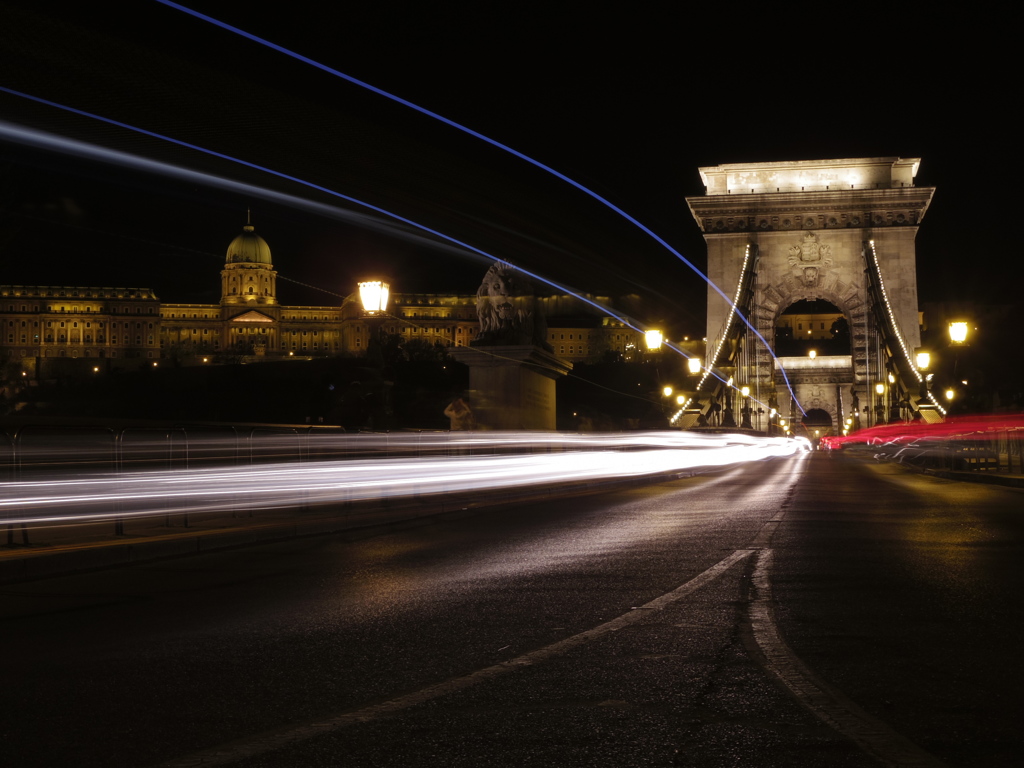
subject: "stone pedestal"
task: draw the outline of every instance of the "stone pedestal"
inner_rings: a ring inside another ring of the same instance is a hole
[[[572,370],[571,363],[533,345],[458,347],[449,350],[456,360],[467,365],[470,370],[471,405],[478,428],[490,430],[554,430],[556,426],[555,391],[555,380]]]

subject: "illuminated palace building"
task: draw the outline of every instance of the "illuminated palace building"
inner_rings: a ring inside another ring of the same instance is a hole
[[[249,224],[229,245],[222,275],[220,304],[163,304],[150,288],[134,288],[0,285],[0,355],[12,362],[22,361],[23,371],[47,359],[74,358],[104,359],[106,366],[131,367],[169,357],[185,360],[199,356],[225,354],[248,360],[287,357],[358,355],[365,350],[372,330],[355,295],[334,306],[287,306],[277,303],[277,277],[267,242]],[[388,333],[443,346],[467,346],[478,331],[475,295],[393,294],[382,327]],[[576,362],[611,351],[626,352],[638,344],[640,335],[612,319],[584,315],[580,303],[565,295],[540,299],[548,315],[549,339],[557,355]]]

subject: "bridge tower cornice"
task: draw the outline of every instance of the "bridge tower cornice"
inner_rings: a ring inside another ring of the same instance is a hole
[[[840,229],[897,226],[917,226],[925,216],[936,189],[929,187],[908,188],[766,193],[762,194],[733,194],[687,197],[686,201],[695,220],[706,236],[724,233]]]

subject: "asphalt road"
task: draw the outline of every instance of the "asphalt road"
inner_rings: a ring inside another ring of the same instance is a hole
[[[859,460],[815,454],[730,468],[688,479],[586,498],[491,510],[361,539],[320,537],[6,587],[0,594],[0,735],[5,766],[758,766],[1021,766],[1022,602],[1024,491],[941,480]]]

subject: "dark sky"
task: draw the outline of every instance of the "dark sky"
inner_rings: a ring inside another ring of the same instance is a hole
[[[695,10],[657,12],[624,6],[602,13],[578,4],[504,7],[377,3],[362,9],[295,1],[261,10],[253,3],[193,2],[192,7],[469,126],[569,175],[640,219],[701,267],[704,243],[683,198],[703,192],[697,167],[722,163],[879,156],[921,157],[918,185],[938,188],[917,240],[921,300],[992,299],[994,285],[1018,285],[1024,276],[1010,227],[999,225],[1001,195],[1015,200],[1019,164],[1011,138],[1012,50],[962,19],[931,19],[918,31],[895,19],[857,20],[849,9],[808,19]],[[567,184],[466,135],[320,71],[151,0],[120,4],[0,2],[0,85],[129,124],[278,171],[387,209],[581,290],[642,296],[647,322],[669,321],[679,333],[703,332],[704,287],[673,255]],[[167,301],[215,302],[224,252],[252,206],[254,225],[272,247],[283,303],[335,303],[362,278],[384,272],[399,291],[473,291],[486,267],[465,256],[240,192],[89,161],[0,140],[0,282],[147,286]],[[0,120],[355,210],[359,207],[296,183],[7,93],[0,93]]]

